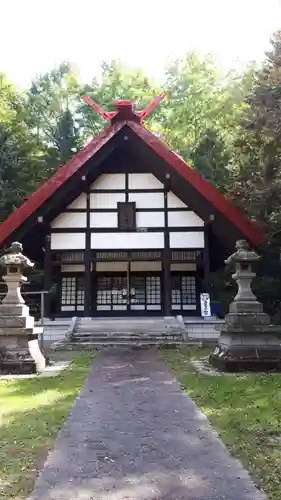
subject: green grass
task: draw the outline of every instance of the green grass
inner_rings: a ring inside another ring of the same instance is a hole
[[[271,500],[281,500],[281,438],[281,396],[281,374],[249,374],[213,376],[204,375],[197,373],[190,361],[206,357],[210,353],[208,349],[184,348],[183,349],[163,351],[165,359],[170,365],[176,377],[184,387],[186,392],[195,400],[207,416],[233,454],[240,459],[244,466],[253,474],[255,481],[267,494]]]
[[[93,358],[94,352],[81,353],[69,352],[61,352],[51,355],[52,359],[72,359],[73,363],[57,377],[51,378],[13,380],[9,381],[0,380],[0,500],[23,500],[31,490],[38,470],[42,467],[48,451],[52,446],[56,436],[74,403],[75,398],[81,389]]]

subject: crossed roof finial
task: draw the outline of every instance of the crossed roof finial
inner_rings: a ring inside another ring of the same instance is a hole
[[[120,109],[116,111],[111,112],[107,112],[103,110],[101,106],[97,103],[89,96],[86,95],[81,97],[87,105],[93,108],[96,112],[106,120],[112,120],[118,113]],[[146,117],[150,115],[159,104],[168,94],[165,92],[157,96],[143,111],[139,112],[134,112],[133,114],[139,117],[140,121],[143,121]],[[132,108],[132,101],[117,101],[117,106],[123,107],[127,106]]]

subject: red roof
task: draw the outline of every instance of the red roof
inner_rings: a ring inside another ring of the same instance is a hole
[[[169,164],[173,168],[208,201],[223,215],[240,231],[249,242],[255,246],[259,245],[264,239],[264,234],[256,224],[252,222],[227,200],[207,181],[195,170],[188,165],[181,157],[174,152],[161,140],[144,127],[137,118],[137,115],[132,112],[132,106],[130,102],[127,106],[131,108],[132,120],[128,119],[128,112],[124,115],[124,110],[117,113],[109,126],[100,134],[96,137],[67,163],[59,168],[55,175],[47,181],[35,192],[30,197],[27,201],[8,217],[6,221],[0,225],[0,244],[4,243],[7,238],[16,230],[35,212],[74,174],[104,145],[125,125],[129,126],[155,153]],[[125,103],[123,100],[123,108]]]

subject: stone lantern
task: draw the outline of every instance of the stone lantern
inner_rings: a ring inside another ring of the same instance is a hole
[[[263,305],[258,301],[251,288],[251,283],[256,274],[253,270],[253,264],[260,260],[260,256],[254,251],[250,249],[248,243],[244,240],[239,240],[236,244],[237,251],[230,256],[224,263],[235,266],[235,272],[232,276],[237,283],[238,289],[236,296],[230,306],[229,311],[225,318],[225,323],[222,328],[218,345],[210,356],[209,360],[212,366],[222,370],[229,371],[246,370],[253,369],[258,371],[269,370],[279,370],[281,367],[280,326],[270,325],[270,319],[268,315],[263,312]]]
[[[8,289],[6,295],[0,305],[0,372],[11,373],[31,373],[43,371],[47,363],[40,349],[38,341],[39,329],[34,327],[34,318],[29,315],[29,308],[26,304],[21,294],[21,286],[27,279],[23,274],[24,270],[35,266],[27,257],[22,254],[23,249],[21,243],[14,242],[4,255],[0,259],[0,266],[4,268],[5,272],[3,279],[6,283]]]

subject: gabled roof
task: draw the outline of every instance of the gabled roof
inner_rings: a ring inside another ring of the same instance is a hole
[[[94,155],[107,143],[115,136],[115,134],[125,126],[129,127],[136,133],[139,138],[147,144],[150,148],[182,177],[184,181],[191,185],[219,212],[235,226],[239,231],[252,245],[257,246],[264,240],[264,234],[255,223],[252,222],[235,207],[207,181],[195,170],[186,163],[179,155],[174,152],[160,139],[153,134],[146,128],[142,125],[139,116],[133,112],[131,103],[127,101],[122,101],[117,104],[117,111],[114,115],[109,126],[78,153],[67,163],[59,168],[55,175],[47,181],[35,192],[29,197],[27,201],[8,217],[6,221],[0,225],[0,244],[2,244],[31,216],[56,192]]]

